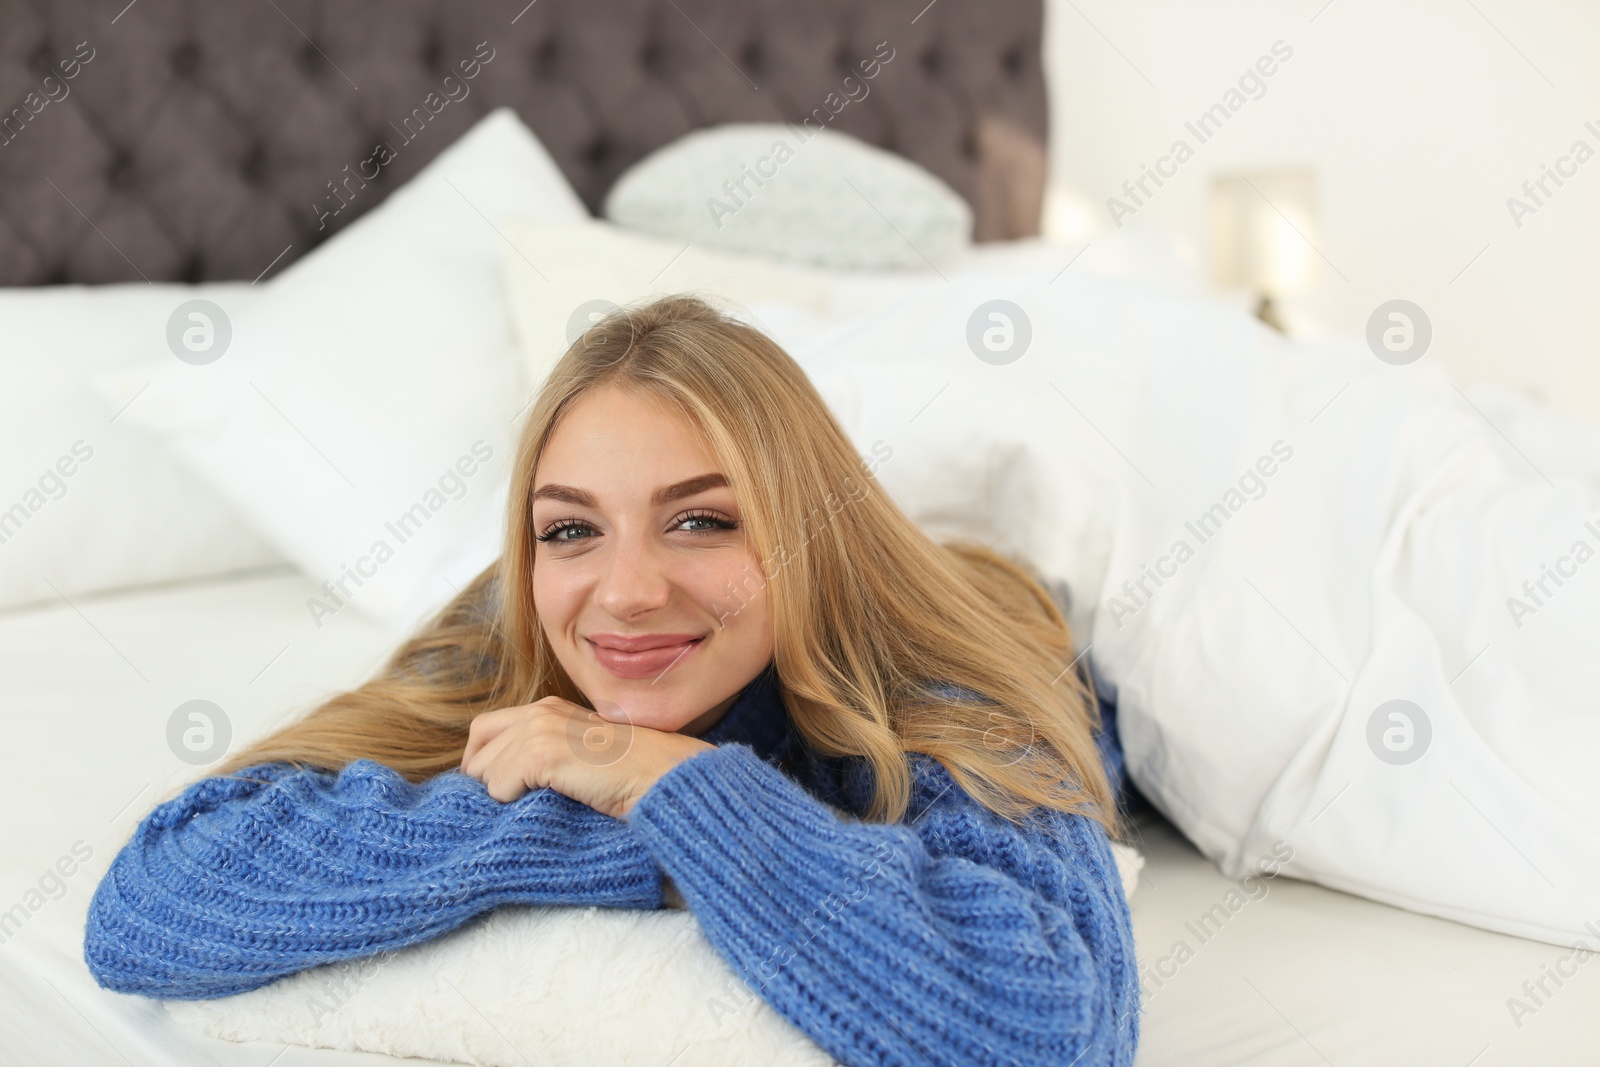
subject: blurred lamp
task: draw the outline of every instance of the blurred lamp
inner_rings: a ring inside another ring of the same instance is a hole
[[[1213,255],[1218,283],[1227,288],[1248,290],[1257,297],[1257,317],[1282,332],[1284,328],[1277,308],[1280,300],[1309,292],[1317,281],[1317,228],[1315,178],[1309,171],[1276,171],[1218,175],[1213,179],[1211,203]]]
[[[1084,244],[1093,237],[1099,219],[1094,204],[1079,191],[1063,185],[1053,184],[1046,187],[1041,213],[1041,236],[1065,244]]]

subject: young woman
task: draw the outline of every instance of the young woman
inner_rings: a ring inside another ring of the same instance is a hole
[[[1129,913],[1108,841],[1117,824],[1114,735],[1102,734],[1061,613],[1025,570],[977,546],[935,544],[890,501],[800,368],[768,338],[690,298],[668,298],[596,324],[559,361],[533,407],[515,462],[504,555],[398,652],[381,675],[251,746],[149,814],[114,861],[90,905],[84,955],[103,987],[160,998],[204,998],[239,993],[308,967],[423,942],[501,904],[689,907],[718,953],[771,1005],[839,1061],[852,1064],[1130,1064],[1138,1035],[1138,987]]]

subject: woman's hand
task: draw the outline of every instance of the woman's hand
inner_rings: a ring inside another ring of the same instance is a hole
[[[485,783],[490,797],[507,803],[534,789],[549,787],[600,812],[623,819],[658,779],[680,762],[715,746],[691,736],[608,721],[597,713],[553,695],[530,704],[479,714],[472,722],[459,770]]]

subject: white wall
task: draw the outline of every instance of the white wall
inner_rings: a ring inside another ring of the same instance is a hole
[[[1211,177],[1218,172],[1309,167],[1317,176],[1321,233],[1316,246],[1346,280],[1322,263],[1316,291],[1285,304],[1292,328],[1301,333],[1361,335],[1375,306],[1394,297],[1415,301],[1433,321],[1434,339],[1426,359],[1439,361],[1461,381],[1493,381],[1539,395],[1558,408],[1600,419],[1600,60],[1600,5],[1591,0],[1331,0],[1204,0],[1049,0],[1045,48],[1051,91],[1052,175],[1089,207],[1097,230],[1114,227],[1105,203],[1182,135],[1197,151],[1140,209],[1210,266],[1208,199]],[[1279,39],[1294,51],[1266,81],[1266,93],[1242,106],[1213,138],[1202,145],[1182,127],[1214,103]],[[1517,227],[1505,202],[1581,139],[1597,153]]]

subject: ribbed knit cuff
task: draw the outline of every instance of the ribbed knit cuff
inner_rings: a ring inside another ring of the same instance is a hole
[[[231,995],[318,964],[406,947],[456,928],[476,915],[504,904],[594,906],[653,909],[662,906],[661,872],[651,852],[625,824],[546,787],[503,804],[489,796],[480,782],[453,771],[413,784],[385,765],[363,758],[332,772],[271,767],[252,772],[262,782],[207,778],[147,815],[98,885],[86,916],[84,960],[104,988],[159,997],[192,999]]]

